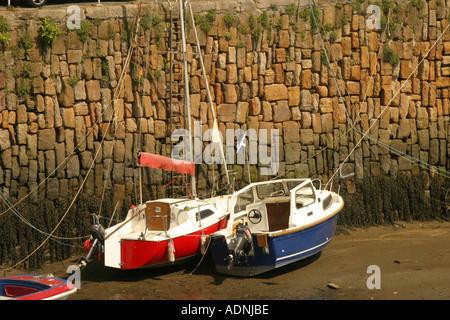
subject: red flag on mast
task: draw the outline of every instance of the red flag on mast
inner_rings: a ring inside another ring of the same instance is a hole
[[[141,152],[138,157],[138,165],[143,166],[154,168],[161,168],[167,170],[191,175],[195,175],[195,167],[194,163],[188,161],[175,159],[153,154],[144,152]]]

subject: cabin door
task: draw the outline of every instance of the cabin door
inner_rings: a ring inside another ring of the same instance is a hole
[[[170,224],[170,204],[163,202],[151,202],[146,204],[145,214],[146,216],[147,229],[151,231],[168,231]]]

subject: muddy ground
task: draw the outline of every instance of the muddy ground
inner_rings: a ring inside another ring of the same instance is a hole
[[[306,261],[293,264],[253,278],[239,278],[222,275],[217,273],[209,255],[202,260],[198,259],[190,263],[163,269],[124,271],[107,269],[96,263],[91,264],[81,272],[81,288],[69,300],[226,300],[230,299],[237,300],[357,300],[450,300],[450,222],[441,222],[435,221],[422,223],[417,222],[350,230],[339,233],[321,253]],[[56,276],[67,278],[66,268],[76,260],[72,259],[48,265],[43,269],[31,272],[42,274],[50,272]],[[373,265],[379,266],[380,282],[380,289],[368,289],[367,282],[370,276],[369,283],[376,284],[374,271],[368,272],[368,267]],[[7,274],[15,274],[23,272],[23,270],[15,270]]]

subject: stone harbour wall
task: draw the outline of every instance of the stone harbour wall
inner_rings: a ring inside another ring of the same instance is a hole
[[[280,133],[279,174],[283,177],[320,177],[325,183],[332,178],[335,190],[339,185],[348,202],[342,219],[351,225],[359,225],[356,211],[374,215],[369,224],[416,217],[411,212],[431,212],[426,218],[445,217],[450,163],[449,114],[450,58],[449,1],[384,1],[380,6],[380,30],[367,28],[367,4],[360,1],[334,2],[319,1],[313,10],[323,38],[318,35],[307,1],[280,1],[192,1],[203,57],[220,129],[225,134],[225,129],[278,129]],[[61,208],[83,187],[75,217],[69,218],[73,230],[65,233],[79,234],[88,230],[81,221],[96,209],[103,190],[108,190],[115,202],[130,204],[135,200],[136,155],[140,142],[144,151],[170,156],[170,121],[184,122],[180,119],[170,119],[166,87],[168,82],[168,9],[166,5],[144,1],[140,12],[136,3],[95,6],[81,5],[81,27],[77,30],[69,30],[66,25],[69,15],[65,5],[32,10],[15,8],[1,11],[0,31],[0,189],[12,203],[26,197],[25,203],[62,216]],[[195,55],[188,55],[192,117],[202,122],[204,131],[212,124],[199,62]],[[171,176],[156,169],[144,173],[146,192],[150,196],[171,180]],[[257,164],[251,164],[249,174],[247,165],[230,165],[238,174],[238,184],[269,179],[275,176],[260,176]],[[121,83],[121,76],[133,37],[137,14],[141,17],[137,45]],[[205,174],[199,178],[200,189],[205,191],[212,173],[223,172],[223,167],[202,164]],[[191,26],[188,30],[188,51],[195,46],[193,31]],[[53,22],[59,27],[60,33],[52,29],[43,30],[42,25]],[[402,205],[387,197],[386,193],[401,195]],[[47,219],[43,227],[50,230],[55,217]],[[55,38],[46,43],[46,35]]]

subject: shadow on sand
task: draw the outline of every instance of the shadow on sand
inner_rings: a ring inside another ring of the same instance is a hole
[[[222,284],[225,279],[230,278],[234,278],[239,279],[240,277],[232,276],[218,273],[215,268],[211,255],[208,253],[203,259],[200,255],[182,263],[167,266],[142,269],[126,270],[115,269],[104,266],[96,260],[91,261],[86,267],[82,269],[82,278],[89,281],[96,282],[116,281],[127,282],[135,282],[147,279],[158,280],[164,280],[160,277],[170,274],[180,273],[182,274],[203,275],[211,276],[213,279],[210,284],[218,285]],[[257,279],[268,280],[304,267],[314,262],[321,256],[320,252],[310,257],[253,277]],[[269,281],[267,284],[271,284]]]
[[[252,278],[265,280],[274,278],[281,275],[291,272],[304,267],[314,262],[321,256],[321,252],[319,252],[307,258],[287,265],[252,277]],[[195,274],[211,275],[215,280],[210,284],[219,285],[227,278],[233,278],[238,279],[242,277],[240,277],[222,274],[217,272],[214,265],[212,258],[209,254],[202,263],[194,273]],[[266,284],[270,284],[269,282]]]

